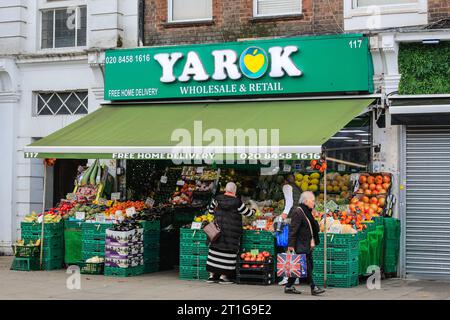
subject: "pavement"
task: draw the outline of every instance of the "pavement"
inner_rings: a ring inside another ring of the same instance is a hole
[[[408,280],[392,278],[381,281],[380,289],[369,290],[365,284],[352,288],[328,288],[325,294],[321,296],[310,296],[309,288],[304,285],[298,287],[304,292],[300,295],[287,295],[283,293],[283,288],[277,285],[266,286],[244,285],[230,284],[232,285],[210,284],[203,281],[189,281],[179,280],[177,270],[140,275],[136,277],[122,278],[115,278],[102,276],[81,275],[81,289],[68,290],[66,283],[71,275],[66,273],[66,270],[25,272],[21,271],[10,271],[13,257],[0,257],[0,300],[26,300],[35,299],[56,300],[156,300],[160,299],[167,300],[282,300],[415,300],[450,300],[450,282]]]

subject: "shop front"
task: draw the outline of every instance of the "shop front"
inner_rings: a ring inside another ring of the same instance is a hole
[[[178,252],[175,264],[180,266],[180,277],[184,279],[203,278],[206,247],[198,242],[206,236],[192,222],[208,222],[212,216],[203,214],[211,198],[222,191],[227,181],[236,181],[244,201],[253,200],[258,204],[257,217],[244,222],[245,228],[241,251],[258,255],[255,250],[272,257],[276,254],[274,220],[284,207],[282,187],[287,175],[293,174],[297,188],[314,192],[320,201],[316,218],[321,220],[324,233],[335,231],[337,241],[331,240],[317,254],[324,281],[339,286],[354,285],[359,274],[365,274],[369,260],[381,267],[383,221],[377,217],[393,215],[389,210],[390,174],[370,173],[371,132],[366,126],[370,121],[370,107],[377,104],[378,96],[373,94],[372,67],[367,38],[361,34],[317,37],[289,38],[202,45],[113,50],[106,53],[105,70],[105,100],[112,101],[80,120],[26,147],[25,156],[30,158],[91,159],[89,167],[77,177],[75,191],[65,198],[66,223],[83,225],[83,253],[79,260],[87,260],[93,246],[101,246],[105,253],[105,243],[93,243],[91,224],[75,219],[92,220],[95,224],[121,222],[113,231],[106,231],[106,275],[133,275],[135,268],[125,272],[118,251],[111,253],[114,231],[120,243],[120,232],[131,232],[136,225],[128,220],[134,216],[146,220],[142,241],[145,255],[158,249],[162,252]],[[103,163],[93,159],[107,159],[116,161],[117,180],[113,181]],[[166,233],[175,228],[178,237],[173,247],[166,247],[171,240]],[[368,252],[361,259],[367,260],[362,268],[355,251]],[[389,272],[396,273],[396,258],[392,258]],[[145,241],[156,237],[159,243],[153,246]],[[153,263],[145,268],[149,272],[158,270]],[[165,258],[162,253],[155,261],[161,262]],[[153,226],[154,219],[159,220],[158,229]],[[134,267],[142,264],[133,260]],[[157,229],[161,237],[152,233]]]

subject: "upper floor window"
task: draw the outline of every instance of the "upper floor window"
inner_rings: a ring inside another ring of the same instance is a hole
[[[409,4],[414,4],[418,2],[414,0],[353,0],[353,8],[363,7],[372,6],[379,6]]]
[[[41,49],[55,48],[72,47],[86,46],[87,18],[86,20],[87,13],[86,6],[82,7],[45,10],[41,11]]]
[[[37,98],[37,102],[36,113],[37,116],[50,115],[80,115],[88,113],[88,91],[65,91],[63,92],[39,92],[36,94]]]
[[[168,0],[168,22],[178,22],[197,21],[212,20],[212,0]]]
[[[301,14],[302,6],[302,0],[254,0],[253,7],[254,17],[265,16],[289,15],[296,14]]]

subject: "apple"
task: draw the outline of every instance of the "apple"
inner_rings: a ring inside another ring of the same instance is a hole
[[[252,264],[252,268],[258,268],[258,265],[254,264],[253,266]]]
[[[241,266],[244,268],[250,268],[250,265],[249,264],[245,264]]]

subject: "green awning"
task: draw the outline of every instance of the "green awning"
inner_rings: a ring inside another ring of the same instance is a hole
[[[104,105],[96,111],[52,134],[24,148],[26,157],[52,158],[117,158],[126,154],[145,155],[157,153],[168,154],[185,151],[197,154],[205,152],[215,152],[219,154],[235,154],[243,152],[315,153],[321,153],[321,146],[331,137],[372,103],[374,99],[338,99],[336,100],[312,100],[290,101],[200,103],[118,105]]]

